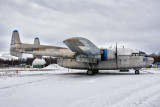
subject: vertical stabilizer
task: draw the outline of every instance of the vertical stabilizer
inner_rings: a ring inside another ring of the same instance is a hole
[[[34,40],[34,45],[36,46],[40,46],[40,42],[38,37],[37,36]]]
[[[21,44],[21,43],[18,31],[16,30],[14,30],[12,34],[11,46],[12,45],[17,44]]]
[[[10,47],[10,54],[13,56],[22,57],[22,53],[19,52],[19,49],[21,45],[21,43],[18,31],[16,30],[14,30],[12,34],[12,37]]]

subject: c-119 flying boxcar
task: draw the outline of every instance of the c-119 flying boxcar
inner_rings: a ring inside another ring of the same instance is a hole
[[[12,38],[10,48],[10,54],[14,56],[21,57],[22,53],[33,54],[34,57],[38,58],[42,58],[42,56],[51,56],[59,58],[57,64],[63,67],[74,69],[86,69],[88,75],[91,75],[95,73],[98,73],[99,70],[124,70],[133,69],[135,70],[135,74],[139,74],[139,69],[150,65],[154,62],[153,58],[149,57],[143,52],[136,50],[124,48],[117,48],[117,44],[115,49],[108,48],[104,49],[99,48],[90,41],[87,39],[80,37],[76,37],[68,39],[63,41],[68,47],[69,48],[53,46],[41,45],[39,39],[40,38],[35,38],[34,43],[35,44],[31,44],[21,43],[19,36],[18,30],[14,30],[12,36]]]

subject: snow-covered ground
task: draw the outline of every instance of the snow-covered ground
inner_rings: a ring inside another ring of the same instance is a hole
[[[91,76],[86,75],[86,70],[71,70],[60,68],[56,65],[52,65],[44,69],[34,71],[30,71],[30,69],[17,69],[19,68],[1,69],[0,72],[0,107],[160,107],[160,69],[142,69],[140,75],[135,75],[133,70],[130,70],[130,72],[106,71],[102,71],[98,74]],[[18,74],[17,75],[16,70],[19,70]]]

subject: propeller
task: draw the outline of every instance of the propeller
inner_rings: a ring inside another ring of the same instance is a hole
[[[116,52],[115,52],[116,64],[117,70],[118,68],[118,52],[117,45],[117,41],[116,44]]]

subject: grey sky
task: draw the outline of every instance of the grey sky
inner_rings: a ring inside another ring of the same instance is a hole
[[[36,37],[39,37],[42,44],[51,45],[56,45],[63,46],[65,45],[61,42],[65,39],[76,36],[88,38],[90,40],[99,47],[107,47],[114,46],[117,41],[119,47],[125,45],[125,47],[141,50],[147,52],[147,53],[158,52],[160,51],[160,41],[159,43],[160,35],[160,16],[159,12],[160,8],[160,0],[62,0],[4,0],[0,0],[0,46],[0,51],[8,51],[13,30],[17,29],[20,35],[21,41],[27,43],[33,43],[33,39]]]

